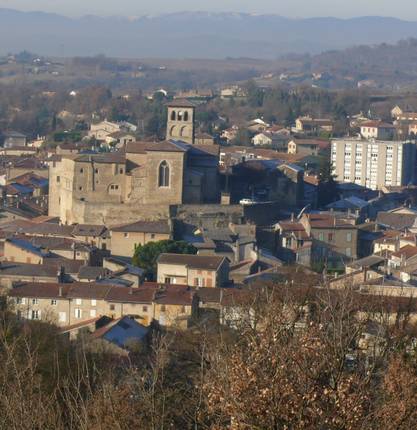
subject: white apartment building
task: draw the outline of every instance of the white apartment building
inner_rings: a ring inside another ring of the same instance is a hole
[[[332,141],[331,148],[331,160],[333,168],[333,172],[337,181],[354,183],[374,190],[379,189],[384,186],[403,186],[414,182],[415,178],[416,150],[416,145],[412,143],[399,141],[385,141],[350,139],[338,139]]]

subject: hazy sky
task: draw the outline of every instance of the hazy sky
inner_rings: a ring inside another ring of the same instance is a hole
[[[138,16],[146,14],[155,14],[188,10],[193,11],[223,11],[261,13],[275,13],[283,16],[296,17],[327,16],[348,17],[369,15],[390,16],[413,20],[417,20],[417,13],[416,0],[277,0],[159,0],[27,0],[0,0],[0,7],[24,10],[40,10],[74,16],[87,14],[104,15]]]

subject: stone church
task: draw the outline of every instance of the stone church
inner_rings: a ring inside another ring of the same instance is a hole
[[[141,142],[127,143],[124,149],[117,152],[93,154],[78,154],[62,156],[61,160],[52,162],[50,166],[49,197],[49,216],[58,216],[63,224],[86,223],[114,225],[143,219],[148,220],[169,217],[173,205],[218,203],[220,198],[218,172],[218,159],[219,153],[217,145],[194,145],[195,129],[194,124],[195,106],[187,101],[175,101],[168,104],[167,140],[155,143]]]

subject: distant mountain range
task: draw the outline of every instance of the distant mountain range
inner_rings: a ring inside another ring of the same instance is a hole
[[[57,56],[89,56],[99,54],[115,57],[138,58],[150,57],[171,58],[210,58],[241,57],[272,59],[288,53],[310,53],[314,54],[328,50],[345,48],[350,46],[375,44],[384,42],[393,43],[399,40],[417,36],[417,23],[392,18],[376,17],[365,17],[342,20],[333,18],[290,19],[275,15],[255,15],[236,13],[219,13],[189,12],[132,18],[86,16],[81,18],[70,18],[54,14],[39,12],[21,12],[9,9],[0,9],[0,54],[28,50],[42,55]]]

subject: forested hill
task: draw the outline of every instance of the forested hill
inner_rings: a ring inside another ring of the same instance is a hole
[[[316,54],[331,49],[340,49],[361,44],[393,43],[399,40],[417,36],[417,23],[392,18],[374,17],[365,17],[342,20],[333,18],[291,19],[273,15],[256,15],[233,13],[220,13],[188,12],[136,18],[100,17],[90,16],[79,18],[69,18],[54,14],[35,12],[21,12],[9,9],[0,9],[0,54],[20,51],[26,49],[42,55],[63,56],[84,56],[102,53],[113,57],[210,58],[244,57],[273,59],[288,52]]]

